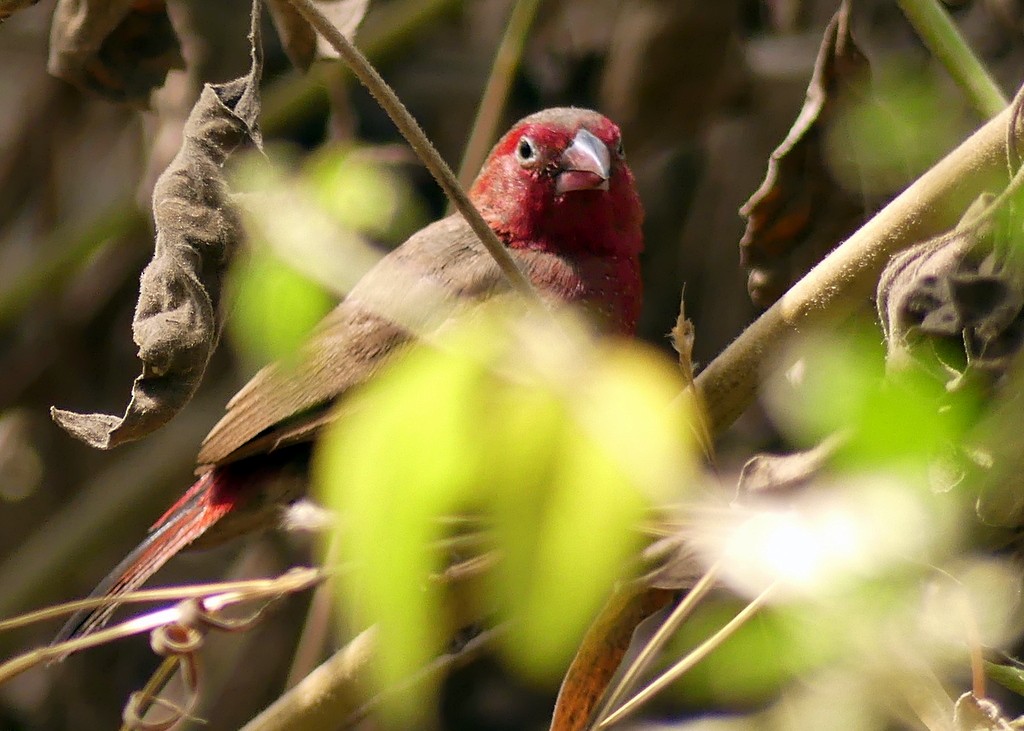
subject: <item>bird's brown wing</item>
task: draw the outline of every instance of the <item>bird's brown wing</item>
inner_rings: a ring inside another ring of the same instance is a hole
[[[325,317],[301,351],[295,364],[273,364],[263,369],[229,401],[226,413],[203,441],[197,460],[202,470],[205,466],[230,462],[286,444],[311,439],[324,423],[330,420],[330,405],[338,396],[369,379],[414,337],[430,333],[466,303],[485,298],[506,287],[500,272],[461,216],[453,215],[424,228],[384,258],[355,286],[347,298]]]

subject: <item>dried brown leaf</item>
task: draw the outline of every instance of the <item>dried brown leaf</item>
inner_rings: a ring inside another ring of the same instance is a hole
[[[297,11],[289,0],[267,0],[267,8],[274,27],[281,41],[282,46],[289,59],[295,67],[303,71],[307,71],[315,59],[317,47],[317,38],[314,30]]]
[[[206,85],[185,126],[183,144],[174,160],[157,182],[152,198],[157,233],[154,256],[143,272],[132,332],[144,367],[133,386],[131,399],[123,417],[101,414],[82,414],[53,408],[50,413],[60,426],[95,448],[107,449],[143,436],[166,423],[190,400],[201,380],[219,336],[218,306],[224,269],[243,236],[239,218],[231,204],[221,168],[228,155],[243,142],[262,143],[258,123],[260,106],[258,85],[263,66],[256,0],[253,11],[252,66],[248,75],[224,84]]]
[[[804,105],[785,139],[771,154],[765,181],[739,210],[748,221],[740,243],[741,263],[749,270],[748,291],[755,304],[766,308],[839,242],[855,230],[869,214],[862,196],[843,187],[831,175],[825,152],[826,128],[837,110],[852,102],[866,99],[870,74],[868,60],[856,45],[850,32],[848,3],[844,2],[827,27],[818,54]]]
[[[116,101],[147,103],[150,92],[163,84],[170,69],[184,67],[178,38],[167,14],[166,4],[161,0],[58,0],[51,27],[48,69],[52,75]]]
[[[324,39],[319,37],[289,0],[268,0],[268,9],[285,51],[292,63],[302,71],[307,71],[317,57],[328,58],[338,58],[338,54]],[[347,37],[352,39],[366,12],[370,0],[315,0],[316,7]]]
[[[352,39],[367,10],[369,0],[316,0],[316,4],[319,9],[346,38]],[[338,58],[338,52],[324,39],[318,36],[317,43],[318,54],[326,58]]]
[[[962,444],[957,444],[948,465],[938,465],[957,483],[965,472],[973,472],[972,483],[978,487],[976,513],[984,525],[1018,528],[1024,520],[1024,498],[1018,488],[1022,449],[1017,433],[1024,392],[1021,379],[1024,354],[1024,271],[1020,263],[1021,221],[1018,205],[994,208],[992,196],[984,194],[974,203],[951,233],[922,243],[893,257],[883,272],[877,291],[877,306],[887,343],[887,366],[891,373],[912,370],[932,376],[950,392],[963,392],[991,408]]]
[[[993,386],[1000,382],[1024,344],[1024,280],[1012,254],[1019,242],[1010,241],[1011,247],[1003,246],[1007,230],[1020,230],[1019,219],[1000,222],[990,216],[978,217],[992,202],[991,196],[983,196],[969,209],[954,232],[922,243],[893,257],[883,272],[877,290],[877,307],[887,342],[887,361],[891,371],[913,366],[929,372],[951,389],[961,386],[966,378],[976,385]]]

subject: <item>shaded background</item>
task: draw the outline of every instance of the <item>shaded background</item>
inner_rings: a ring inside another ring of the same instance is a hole
[[[155,179],[177,149],[182,122],[204,82],[231,79],[248,68],[248,2],[192,0],[169,5],[188,68],[172,72],[147,111],[109,102],[46,75],[47,36],[53,3],[41,2],[0,27],[0,346],[0,617],[85,594],[134,544],[189,480],[196,446],[247,374],[228,344],[220,349],[196,400],[171,424],[142,442],[103,454],[75,442],[49,422],[48,406],[120,414],[137,367],[130,329],[140,271],[152,252],[148,199]],[[755,317],[737,247],[745,225],[736,211],[763,179],[769,153],[783,138],[800,108],[823,30],[837,3],[812,0],[551,0],[541,4],[501,127],[542,107],[573,104],[597,108],[619,122],[647,211],[643,337],[666,348],[684,281],[687,314],[696,324],[696,361],[707,363]],[[357,38],[451,164],[456,167],[511,4],[505,0],[374,0]],[[144,684],[156,662],[145,641],[137,639],[98,649],[0,686],[0,729],[111,729],[129,692]],[[327,140],[354,139],[375,143],[401,142],[390,122],[363,90],[322,69],[304,78],[291,67],[267,21],[264,123],[265,137],[312,149]],[[285,600],[274,617],[243,637],[215,638],[204,715],[211,729],[235,729],[280,693],[308,599]],[[924,84],[942,118],[922,119],[923,153],[904,166],[894,191],[979,124],[889,0],[854,3],[853,32],[877,74],[894,67]],[[444,708],[451,729],[544,729],[555,688],[524,688],[489,659],[455,675]],[[1023,56],[1021,3],[1008,0],[947,3],[975,48],[1009,92],[1018,84]],[[161,573],[160,584],[273,572],[306,559],[302,543],[272,535],[252,545],[183,556]],[[741,456],[778,442],[755,408],[727,436],[725,454]],[[49,641],[58,623],[0,636],[0,657]],[[403,168],[433,218],[442,214],[444,200],[425,172],[411,163]]]

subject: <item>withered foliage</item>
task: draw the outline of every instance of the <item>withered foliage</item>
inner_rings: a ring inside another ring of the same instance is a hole
[[[1024,342],[1024,272],[1021,268],[1020,248],[1024,238],[1020,223],[1020,214],[1011,203],[1002,211],[992,212],[993,198],[987,195],[977,200],[952,233],[920,244],[893,257],[881,276],[877,293],[878,314],[886,337],[889,368],[915,366],[925,369],[951,389],[962,388],[967,381],[988,391],[1003,380]]]
[[[51,74],[113,100],[147,104],[150,93],[162,85],[169,70],[184,67],[178,39],[167,13],[167,7],[163,0],[59,0],[51,27],[49,69]]]
[[[6,19],[19,10],[36,4],[40,0],[3,0],[0,3],[0,22]]]
[[[95,448],[107,449],[142,437],[166,423],[189,401],[197,389],[219,337],[220,325],[218,308],[225,269],[242,238],[242,228],[222,173],[222,165],[235,148],[248,142],[261,147],[259,85],[262,74],[263,57],[257,2],[253,12],[251,69],[246,76],[223,84],[207,85],[185,124],[183,145],[167,170],[158,179],[153,196],[153,213],[157,230],[154,257],[142,273],[139,298],[133,325],[133,334],[144,369],[133,385],[131,399],[123,417],[103,414],[81,414],[54,408],[51,414],[60,426]]]
[[[284,49],[292,63],[300,70],[307,71],[317,57],[330,58],[337,58],[337,53],[317,35],[313,29],[288,0],[267,0],[267,7]],[[351,38],[365,15],[370,0],[319,0],[318,4],[319,8],[345,36]]]
[[[859,191],[848,190],[835,179],[825,153],[826,133],[837,112],[852,104],[869,103],[870,69],[868,61],[851,36],[849,3],[844,2],[826,29],[807,91],[806,100],[787,136],[771,154],[765,180],[739,211],[748,221],[740,245],[741,263],[749,271],[748,292],[757,306],[767,307],[782,295],[790,285],[861,224],[870,214]]]
[[[928,374],[952,394],[969,393],[981,401],[978,423],[963,444],[955,445],[957,470],[972,477],[977,490],[976,511],[981,524],[1010,530],[1009,537],[998,533],[993,540],[1020,543],[1020,532],[1024,524],[1024,495],[1019,488],[1019,474],[1024,465],[1018,427],[1024,396],[1021,366],[1024,361],[1024,227],[1018,180],[1010,188],[1018,192],[995,199],[983,195],[967,212],[955,230],[944,236],[922,243],[893,257],[883,274],[877,292],[878,312],[887,341],[887,366],[896,373],[911,369]]]

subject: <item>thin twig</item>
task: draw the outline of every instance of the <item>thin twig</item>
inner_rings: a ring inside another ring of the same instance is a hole
[[[775,585],[771,585],[756,597],[733,618],[714,634],[699,645],[667,671],[608,716],[597,728],[605,729],[624,719],[666,687],[694,667],[748,621],[765,604]]]
[[[997,116],[1009,102],[998,85],[961,35],[954,22],[938,0],[898,0],[901,9],[930,51],[944,66],[949,74],[964,92],[978,113],[987,119]]]
[[[173,677],[178,668],[178,660],[173,657],[166,657],[144,686],[142,690],[134,693],[130,702],[133,708],[139,717],[143,717],[155,702],[160,694]],[[127,722],[123,722],[120,731],[135,731]]]
[[[539,0],[517,0],[509,17],[505,33],[498,48],[477,112],[469,139],[466,145],[458,177],[460,184],[465,188],[469,186],[482,165],[485,157],[496,136],[498,124],[505,106],[513,77],[520,62],[525,41],[539,5]]]
[[[199,593],[202,597],[203,619],[205,624],[228,630],[245,628],[229,621],[219,623],[214,613],[234,605],[260,600],[272,600],[288,594],[309,589],[324,579],[324,573],[318,569],[300,568],[289,570],[279,577],[173,589],[180,595]],[[37,665],[61,659],[72,653],[145,632],[173,623],[181,622],[185,611],[183,602],[175,606],[154,611],[81,637],[31,651],[0,664],[0,684]],[[226,585],[232,587],[225,591],[211,594],[210,587],[222,587]]]
[[[632,690],[637,680],[650,664],[660,650],[697,606],[701,600],[715,585],[717,578],[717,566],[712,566],[706,571],[674,609],[624,672],[614,688],[607,695],[594,719],[593,727],[599,727],[602,722],[611,715],[625,694]]]
[[[306,568],[297,568],[279,577],[198,584],[139,590],[124,593],[117,598],[119,604],[186,600],[233,592],[249,593],[257,597],[282,591],[289,592],[296,586],[302,587],[320,582],[327,574],[320,569]],[[72,601],[22,614],[0,622],[0,632],[5,632],[35,623],[78,611],[94,609],[109,603],[109,597],[96,597]]]
[[[264,102],[261,123],[266,137],[280,136],[283,130],[300,124],[328,103],[326,89],[346,83],[352,76],[345,65],[334,63],[315,64],[304,76],[285,75],[268,83],[263,92]],[[437,18],[455,8],[463,0],[392,0],[392,2],[372,4],[358,32],[361,47],[366,56],[376,63],[408,47],[408,41]]]
[[[388,114],[432,175],[472,228],[514,288],[532,301],[539,302],[538,294],[504,246],[473,205],[448,166],[440,156],[419,125],[404,106],[395,93],[358,49],[330,22],[310,0],[290,0],[296,9],[333,47]]]

